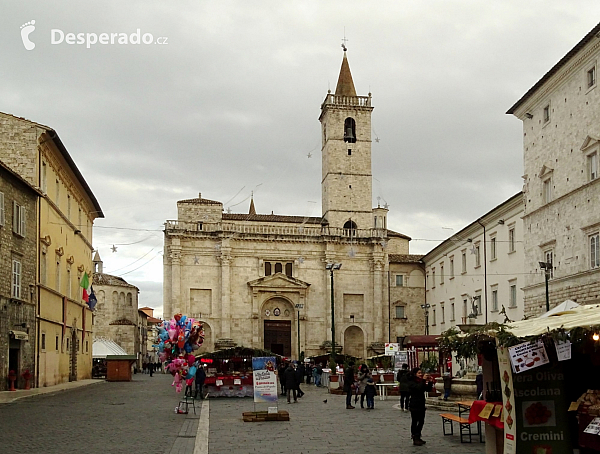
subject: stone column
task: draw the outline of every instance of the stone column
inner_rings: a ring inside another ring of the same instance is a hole
[[[374,324],[374,337],[373,341],[378,342],[384,342],[388,339],[384,334],[383,326],[385,321],[387,321],[386,313],[386,305],[382,304],[382,281],[383,265],[382,261],[375,259],[373,265],[373,302]]]
[[[220,338],[231,338],[231,303],[230,299],[231,297],[231,289],[230,268],[231,258],[228,251],[222,251],[221,260],[221,329]]]
[[[180,312],[182,308],[181,293],[181,247],[178,239],[174,239],[171,245],[170,257],[171,261],[171,303],[170,307],[172,314],[163,314],[163,317],[168,320],[176,313]]]

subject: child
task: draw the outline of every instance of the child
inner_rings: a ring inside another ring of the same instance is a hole
[[[366,386],[365,389],[365,393],[367,404],[367,409],[374,409],[374,399],[376,392],[376,386],[372,378],[368,378]]]

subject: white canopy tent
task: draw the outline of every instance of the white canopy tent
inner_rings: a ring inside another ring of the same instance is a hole
[[[571,300],[566,300],[549,311],[542,314],[538,318],[550,317],[551,316],[562,315],[565,313],[572,313],[568,311],[570,311],[574,308],[580,307],[580,305],[575,302]]]
[[[579,327],[592,327],[600,325],[600,304],[588,305],[573,307],[569,310],[565,311],[549,316],[509,323],[508,331],[520,338],[540,335],[552,330],[563,328],[567,331]]]
[[[110,355],[128,355],[128,353],[120,346],[115,342],[109,339],[103,338],[99,338],[94,340],[92,350],[94,360],[95,359],[103,359]]]

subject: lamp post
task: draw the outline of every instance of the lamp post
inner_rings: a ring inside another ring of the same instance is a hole
[[[544,270],[545,278],[545,287],[546,307],[546,311],[547,313],[550,309],[549,304],[549,284],[548,284],[550,276],[552,269],[552,263],[550,262],[539,262],[539,264],[540,268]]]
[[[331,287],[331,340],[332,346],[331,353],[331,357],[335,363],[335,323],[334,294],[334,270],[339,270],[343,264],[340,263],[328,263],[325,268],[330,271]]]
[[[426,304],[421,304],[421,308],[424,310],[425,320],[425,335],[429,335],[428,316],[429,318],[429,308],[431,307],[429,303],[424,303]]]

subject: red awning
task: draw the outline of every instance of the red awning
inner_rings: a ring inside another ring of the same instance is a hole
[[[437,347],[438,345],[437,338],[440,336],[436,335],[415,335],[411,336],[407,336],[403,344],[413,347]]]

